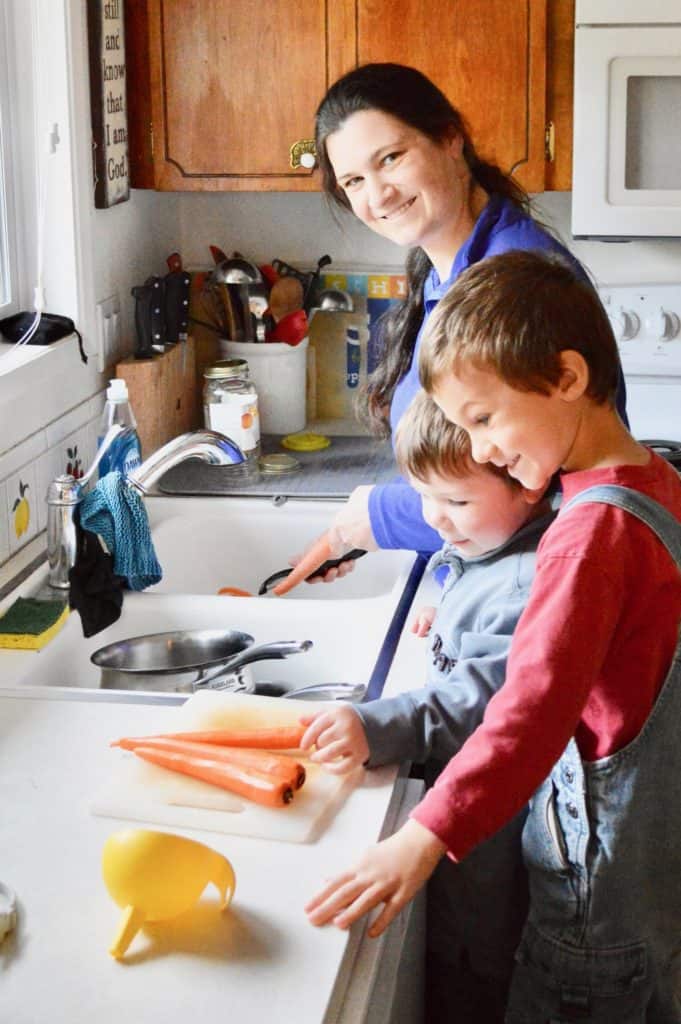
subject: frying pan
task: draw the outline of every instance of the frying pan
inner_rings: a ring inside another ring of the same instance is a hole
[[[195,629],[144,635],[117,641],[99,649],[91,655],[91,661],[101,669],[101,689],[133,689],[192,693],[201,688],[253,690],[253,683],[244,679],[237,670],[259,660],[280,659],[309,650],[312,641],[284,641],[255,645],[253,636],[236,630]]]

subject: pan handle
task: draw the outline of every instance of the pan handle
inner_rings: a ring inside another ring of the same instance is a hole
[[[248,664],[262,660],[277,659],[284,659],[293,654],[302,653],[310,649],[314,645],[310,639],[303,641],[284,641],[268,643],[251,646],[247,648],[228,659],[213,671],[199,679],[193,685],[194,691],[206,687],[213,680],[228,672],[233,672]]]

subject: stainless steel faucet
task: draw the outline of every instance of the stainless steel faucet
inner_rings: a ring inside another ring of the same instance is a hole
[[[68,572],[75,565],[77,542],[74,514],[84,495],[85,488],[92,478],[100,461],[116,439],[131,431],[114,423],[107,432],[88,471],[78,480],[67,474],[58,476],[49,486],[47,496],[47,550],[49,566],[49,586],[64,590],[69,588]],[[247,460],[242,450],[232,439],[214,431],[203,429],[180,435],[165,444],[126,476],[126,481],[142,495],[149,494],[154,485],[165,472],[187,459],[195,457],[214,465],[241,465]]]

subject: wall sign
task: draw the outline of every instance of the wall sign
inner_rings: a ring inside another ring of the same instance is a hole
[[[94,195],[96,208],[106,208],[127,200],[130,194],[126,94],[126,69],[123,0],[87,0],[92,133],[93,137]]]

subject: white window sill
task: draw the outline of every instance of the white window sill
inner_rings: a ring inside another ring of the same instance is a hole
[[[15,347],[10,343],[0,342],[0,400],[5,386],[11,382],[13,388],[30,379],[38,381],[48,374],[52,375],[73,360],[74,354],[80,364],[78,340],[75,334],[71,334],[49,345],[22,345]]]
[[[17,369],[30,363],[49,352],[50,346],[26,345],[20,345],[16,346],[11,343],[0,342],[0,376],[10,373]]]

